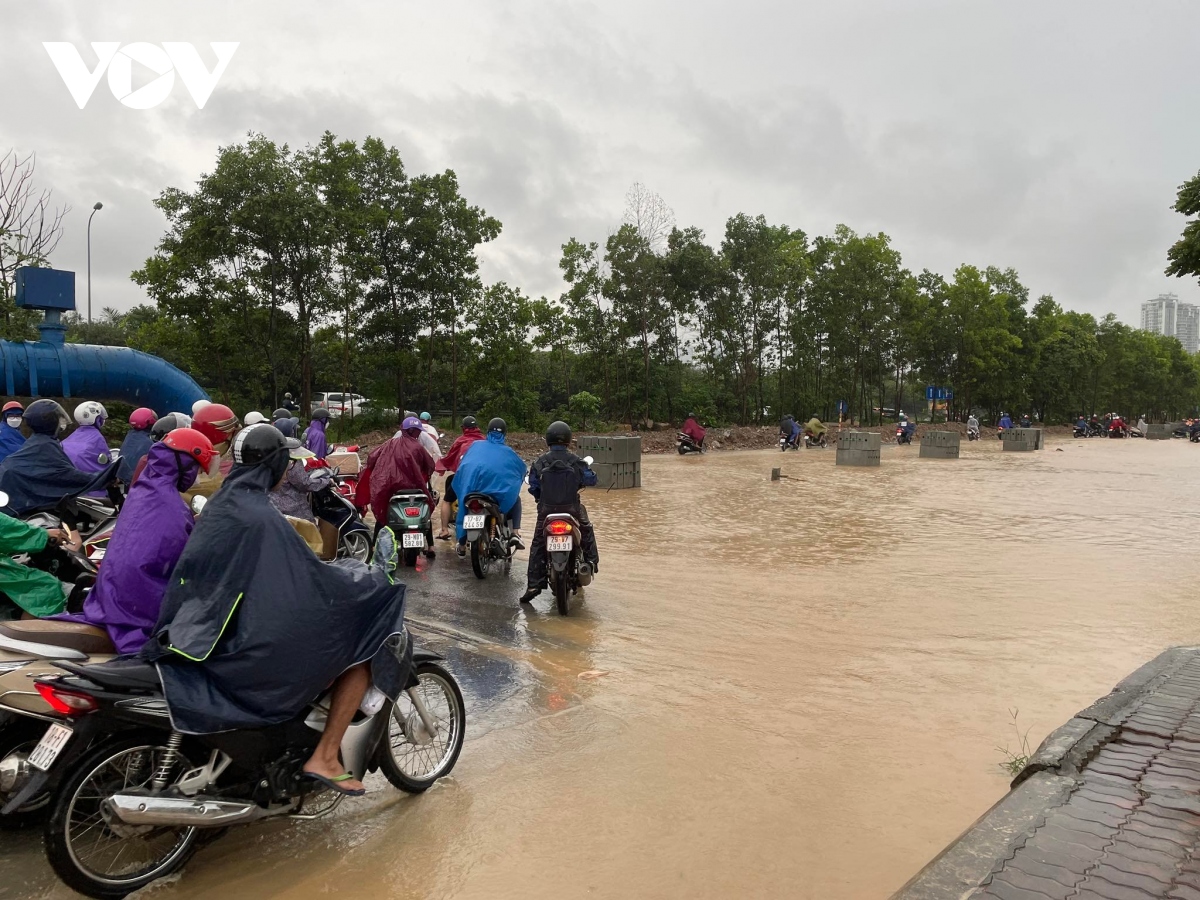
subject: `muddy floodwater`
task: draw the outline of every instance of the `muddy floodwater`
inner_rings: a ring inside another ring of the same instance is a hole
[[[603,553],[600,576],[565,620],[546,596],[522,610],[516,602],[525,570],[480,582],[448,552],[408,580],[413,633],[447,655],[468,696],[468,741],[454,775],[423,796],[409,798],[372,775],[368,795],[319,822],[274,822],[235,829],[197,854],[179,879],[147,893],[164,898],[312,897],[323,895],[383,898],[886,898],[1007,791],[1000,747],[1017,748],[1010,709],[1032,745],[1165,646],[1200,640],[1200,612],[1192,569],[1199,549],[1200,448],[1184,441],[1093,440],[1055,442],[1037,453],[1002,453],[996,440],[964,445],[959,461],[920,460],[917,447],[885,447],[881,469],[835,468],[833,451],[713,453],[703,457],[643,458],[643,489],[586,494]],[[37,835],[0,833],[0,897],[70,898],[45,865]],[[770,483],[774,465],[788,477]]]

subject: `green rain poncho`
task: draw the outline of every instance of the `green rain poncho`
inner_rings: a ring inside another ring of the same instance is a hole
[[[806,423],[805,429],[811,434],[815,436],[819,436],[827,431],[826,427],[820,420],[814,417]]]
[[[19,553],[36,553],[44,549],[49,541],[46,530],[31,526],[15,518],[0,513],[0,591],[29,614],[40,618],[64,612],[66,597],[58,579],[48,573],[19,564],[9,557]]]

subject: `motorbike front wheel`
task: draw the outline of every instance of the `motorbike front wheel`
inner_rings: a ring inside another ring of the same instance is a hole
[[[466,725],[465,704],[460,690],[453,676],[440,665],[431,661],[422,661],[414,668],[419,684],[403,692],[391,710],[386,744],[381,743],[377,759],[385,776],[396,788],[411,793],[422,793],[452,770],[462,749]],[[434,726],[434,733],[430,732],[417,705],[418,699]]]
[[[93,898],[121,898],[182,868],[196,849],[198,829],[191,827],[125,826],[107,810],[104,801],[117,792],[148,790],[158,767],[166,761],[167,747],[155,743],[162,736],[132,735],[105,744],[83,758],[62,785],[53,803],[43,837],[49,863],[62,882],[77,891]],[[170,768],[171,779],[177,778],[192,766],[180,753]]]
[[[486,550],[486,532],[471,544],[470,552],[473,571],[478,579],[486,579],[491,565],[491,559]]]
[[[339,541],[339,557],[352,559],[366,563],[369,559],[373,548],[370,533],[364,530],[355,530],[346,533]]]

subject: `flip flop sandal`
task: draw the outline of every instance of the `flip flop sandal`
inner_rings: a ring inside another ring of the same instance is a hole
[[[354,797],[366,795],[366,788],[356,789],[349,789],[341,787],[339,783],[354,779],[352,774],[347,773],[331,778],[312,772],[304,772],[301,778],[318,782],[341,795]]]
[[[451,533],[448,532],[443,534],[439,534],[435,536],[435,540],[446,541],[448,542],[454,539]]]

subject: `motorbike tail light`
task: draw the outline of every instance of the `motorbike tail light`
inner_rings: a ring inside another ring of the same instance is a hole
[[[416,517],[420,516],[421,512],[420,508],[416,507],[404,507],[404,514],[408,517]]]
[[[57,713],[68,716],[80,716],[93,712],[99,708],[99,704],[94,697],[87,694],[67,690],[53,684],[41,682],[35,682],[36,689],[43,699]]]
[[[562,520],[555,520],[547,524],[546,529],[547,533],[554,535],[563,535],[572,532],[572,527],[569,522]]]
[[[474,499],[469,501],[467,505],[470,510],[475,513],[482,512],[483,508],[482,503],[478,500]]]

